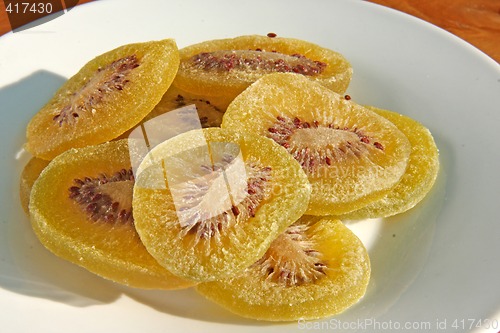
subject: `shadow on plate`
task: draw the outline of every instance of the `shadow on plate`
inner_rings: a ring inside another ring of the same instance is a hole
[[[372,271],[370,283],[366,294],[363,299],[345,314],[341,314],[343,321],[354,321],[358,318],[376,318],[389,311],[416,279],[424,267],[432,251],[435,230],[448,193],[450,185],[447,179],[453,175],[453,158],[451,148],[447,143],[434,136],[440,149],[440,170],[435,184],[424,200],[407,212],[386,219],[346,222],[354,230],[358,229],[357,223],[380,223],[377,233],[377,239],[369,249]]]
[[[259,327],[270,326],[285,326],[289,323],[270,322],[260,321],[244,318],[234,314],[200,295],[192,288],[174,291],[146,291],[127,288],[124,293],[129,297],[160,312],[179,317],[193,320],[217,323]]]
[[[28,219],[21,207],[19,197],[19,177],[22,169],[30,157],[28,153],[21,153],[26,125],[33,114],[50,99],[55,92],[67,79],[50,72],[44,70],[35,72],[29,76],[0,90],[0,99],[1,111],[3,118],[6,122],[2,125],[2,143],[5,147],[4,172],[6,184],[2,186],[3,193],[1,205],[5,220],[0,225],[0,288],[23,295],[48,299],[76,306],[85,306],[111,302],[121,294],[113,288],[113,284],[98,277],[49,253],[37,240],[32,230]]]

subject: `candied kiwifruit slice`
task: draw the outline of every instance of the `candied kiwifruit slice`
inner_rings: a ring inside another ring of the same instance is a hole
[[[338,314],[359,301],[365,293],[370,279],[370,262],[368,254],[362,242],[345,226],[339,220],[304,216],[276,239],[264,255],[240,275],[217,281],[201,283],[196,288],[198,292],[231,311],[242,316],[260,320],[279,321],[289,321],[301,319],[316,319]]]
[[[370,218],[387,217],[402,213],[412,208],[416,205],[424,198],[434,185],[439,169],[439,152],[431,133],[425,126],[409,117],[394,112],[373,107],[367,107],[371,110],[389,120],[397,126],[407,137],[411,145],[411,151],[408,164],[406,171],[401,180],[392,191],[388,193],[385,197],[362,208],[342,216],[342,218],[349,219],[361,219]]]
[[[313,215],[340,215],[360,208],[384,196],[398,183],[405,171],[410,151],[410,144],[404,134],[388,120],[365,108],[350,101],[319,84],[311,81],[300,75],[279,73],[266,75],[248,88],[230,104],[223,118],[222,127],[240,131],[247,131],[271,138],[282,146],[299,162],[306,173],[312,185],[312,195],[307,213]]]
[[[207,96],[196,95],[180,89],[172,85],[160,102],[146,117],[143,121],[147,121],[167,112],[187,106],[192,105],[196,106],[197,111],[202,128],[213,127],[219,127],[222,121],[223,115],[228,105],[226,102],[218,100],[215,98]]]
[[[20,179],[20,197],[21,205],[26,214],[29,214],[29,200],[31,192],[32,187],[34,183],[38,178],[43,169],[48,165],[50,161],[32,157],[25,166],[21,174]]]
[[[126,139],[94,146],[72,149],[58,156],[44,169],[32,188],[29,206],[30,218],[34,230],[43,245],[55,254],[88,270],[103,277],[129,286],[143,288],[175,289],[191,286],[193,282],[188,282],[173,275],[157,263],[142,244],[134,226],[134,219],[131,208],[133,188],[135,182],[130,163],[129,148]]]
[[[156,106],[140,123],[117,138],[118,139],[128,138],[133,131],[150,121],[172,111],[177,111],[177,115],[167,120],[163,119],[157,123],[157,127],[170,126],[176,126],[180,128],[187,128],[194,129],[212,127],[219,127],[222,121],[223,115],[228,105],[223,101],[221,101],[216,98],[191,94],[174,86],[171,86]],[[194,106],[198,116],[194,119],[189,106]],[[169,123],[174,120],[178,123]]]
[[[176,275],[198,281],[208,281],[230,276],[246,268],[264,254],[272,241],[288,226],[298,219],[307,207],[310,191],[308,180],[300,165],[281,147],[268,138],[216,128],[208,128],[183,133],[156,146],[145,158],[139,167],[133,198],[136,228],[147,249],[159,262]]]
[[[291,72],[300,74],[322,84],[335,91],[342,93],[346,90],[350,82],[352,74],[352,69],[349,63],[341,54],[306,41],[290,38],[251,35],[227,39],[212,40],[189,46],[179,50],[181,61],[178,74],[173,84],[187,91],[201,95],[225,97],[228,103],[248,86],[264,75],[275,72]]]
[[[37,157],[50,160],[67,149],[102,143],[114,139],[135,125],[148,114],[161,99],[173,80],[179,66],[179,54],[174,40],[165,40],[125,45],[103,54],[88,62],[77,74],[72,77],[57,91],[53,97],[33,118],[28,125],[26,149]]]

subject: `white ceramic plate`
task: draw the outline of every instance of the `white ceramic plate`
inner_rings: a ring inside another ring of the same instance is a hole
[[[500,309],[500,213],[500,155],[498,151],[500,120],[500,70],[498,64],[468,44],[444,31],[412,17],[363,1],[256,0],[239,4],[234,0],[204,1],[155,1],[109,0],[83,5],[45,24],[0,38],[0,111],[1,116],[0,195],[0,326],[3,332],[182,332],[285,332],[315,330],[342,332],[398,330],[438,332],[499,331]],[[18,201],[18,175],[29,156],[21,151],[26,123],[65,80],[94,56],[126,43],[173,37],[180,47],[204,40],[267,32],[308,40],[341,52],[351,61],[356,73],[348,92],[357,102],[398,111],[419,120],[430,128],[440,149],[442,169],[437,183],[427,200],[409,213],[386,221],[368,221],[348,224],[368,246],[372,260],[373,273],[367,294],[359,303],[341,315],[321,321],[280,324],[262,323],[239,318],[204,300],[193,291],[166,292],[134,290],[111,283],[53,256],[37,242]]]

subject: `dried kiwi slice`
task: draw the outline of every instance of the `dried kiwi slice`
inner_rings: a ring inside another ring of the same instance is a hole
[[[311,81],[300,75],[278,73],[265,76],[257,81],[236,98],[229,106],[224,116],[221,127],[241,131],[246,131],[271,138],[282,146],[299,162],[306,173],[312,185],[312,194],[307,214],[316,215],[341,215],[360,208],[386,195],[400,180],[406,169],[410,151],[410,145],[407,138],[396,126],[386,119],[367,109],[350,101],[319,84]]]
[[[249,85],[264,75],[275,72],[292,72],[301,74],[335,91],[342,93],[348,88],[352,75],[352,68],[348,62],[341,54],[312,43],[292,38],[273,37],[254,35],[226,39],[212,40],[189,46],[180,50],[181,61],[178,74],[173,84],[185,90],[200,95],[225,97],[228,103]]]
[[[31,192],[32,187],[34,183],[38,178],[43,169],[48,165],[50,161],[45,160],[34,157],[32,157],[25,166],[21,174],[20,179],[20,197],[21,205],[26,214],[29,214],[29,200]]]
[[[195,95],[180,89],[174,86],[171,86],[160,102],[146,117],[143,121],[147,121],[167,112],[190,105],[195,105],[197,110],[200,122],[202,128],[213,127],[219,127],[222,121],[223,115],[228,105],[224,102],[208,96]]]
[[[169,112],[175,111],[179,112],[181,108],[185,110],[185,118],[181,115],[175,118],[176,124],[164,124],[163,121],[157,123],[158,128],[165,125],[174,126],[185,128],[191,126],[190,129],[213,127],[219,127],[222,121],[223,115],[228,105],[224,102],[212,97],[196,95],[190,93],[182,90],[174,86],[171,86],[164,95],[161,100],[154,108],[140,123],[116,139],[122,139],[130,137],[131,133],[138,128],[142,126],[147,122],[163,115]],[[192,117],[190,106],[195,106],[197,113],[197,122]]]
[[[439,169],[439,154],[438,149],[429,130],[419,122],[408,117],[394,112],[373,107],[367,107],[371,110],[389,120],[397,126],[407,137],[411,145],[411,152],[407,169],[401,180],[391,192],[381,199],[360,209],[342,216],[343,219],[361,219],[370,218],[387,217],[402,213],[412,208],[422,200],[432,188],[436,180]]]
[[[238,276],[227,278],[219,281],[202,283],[195,287],[198,292],[236,314],[253,319],[273,321],[289,321],[301,319],[317,319],[338,314],[356,303],[365,294],[370,277],[370,261],[367,251],[359,239],[345,226],[339,220],[307,216],[303,216],[276,239],[262,257]]]
[[[179,63],[179,55],[175,42],[169,38],[165,40],[125,45],[103,54],[88,62],[77,74],[72,77],[56,92],[54,96],[32,119],[28,125],[26,149],[37,157],[50,160],[67,149],[102,143],[114,139],[135,125],[151,111],[167,90],[176,75]]]
[[[136,228],[148,251],[166,268],[179,276],[197,281],[208,281],[230,276],[242,271],[262,255],[277,236],[304,213],[309,199],[310,187],[305,174],[298,163],[283,149],[271,140],[263,137],[216,128],[208,128],[183,133],[156,146],[145,158],[137,170],[138,174],[133,196],[133,206]]]
[[[98,145],[69,150],[58,156],[44,169],[32,188],[29,205],[30,219],[34,230],[43,245],[55,254],[88,270],[103,277],[129,286],[143,288],[174,289],[192,286],[193,282],[188,282],[173,275],[157,263],[144,247],[134,228],[134,219],[131,208],[133,186],[135,181],[131,170],[129,149],[126,139]]]

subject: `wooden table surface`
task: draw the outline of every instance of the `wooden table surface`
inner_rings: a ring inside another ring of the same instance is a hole
[[[500,0],[369,0],[369,1],[399,10],[420,18],[432,23],[462,38],[478,48],[500,63]],[[0,1],[0,36],[11,30],[3,2],[4,1]],[[92,1],[93,0],[79,0],[80,4]]]

